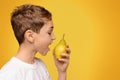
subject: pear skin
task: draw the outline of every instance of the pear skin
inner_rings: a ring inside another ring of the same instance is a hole
[[[64,39],[65,34],[64,33],[63,37],[56,46],[55,45],[54,52],[55,56],[57,59],[62,58],[61,55],[62,54],[66,53],[66,41]]]

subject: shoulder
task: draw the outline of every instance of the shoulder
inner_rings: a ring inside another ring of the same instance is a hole
[[[13,57],[13,58],[10,59],[1,69],[1,71],[8,70],[6,71],[12,70],[13,70],[13,71],[19,67],[19,65],[17,64],[19,64],[17,60]]]
[[[17,65],[13,59],[13,58],[10,60],[1,68],[0,73],[0,80],[17,80],[17,77],[21,75],[19,75],[19,70],[18,72],[17,68],[18,70]]]
[[[14,64],[13,58],[11,58],[1,69],[1,71],[8,70],[6,71],[13,69],[13,67],[12,67]]]
[[[0,74],[0,80],[17,80],[21,77],[19,73],[20,72],[14,71],[16,70],[12,71],[13,70],[3,71],[1,69]]]

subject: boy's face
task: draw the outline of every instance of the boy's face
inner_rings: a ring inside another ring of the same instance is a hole
[[[42,55],[46,55],[46,54],[49,50],[49,46],[55,38],[53,31],[53,24],[52,19],[51,21],[47,21],[41,29],[39,33],[36,33],[35,39],[34,46],[36,50],[37,51],[41,53]]]

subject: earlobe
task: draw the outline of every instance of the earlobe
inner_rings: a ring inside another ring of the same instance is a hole
[[[34,32],[31,30],[27,30],[25,33],[24,38],[25,36],[26,41],[30,42],[31,43],[35,42],[34,41]]]

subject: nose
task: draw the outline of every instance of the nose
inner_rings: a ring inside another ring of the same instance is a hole
[[[57,39],[56,38],[53,32],[52,39],[53,40]]]

